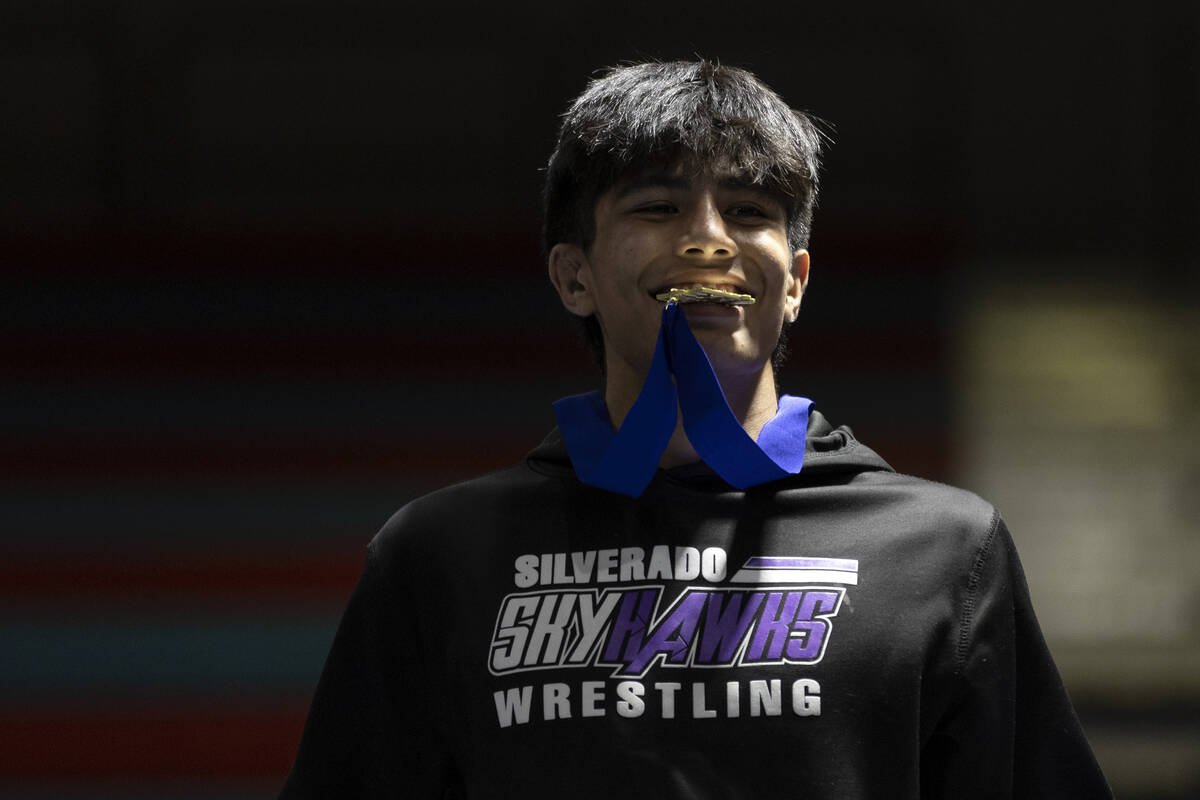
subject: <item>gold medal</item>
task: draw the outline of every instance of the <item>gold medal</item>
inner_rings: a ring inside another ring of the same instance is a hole
[[[679,303],[688,303],[711,302],[726,305],[748,305],[757,302],[752,295],[706,287],[694,287],[696,288],[682,289],[672,288],[667,291],[654,295],[656,300],[667,302],[673,299]]]

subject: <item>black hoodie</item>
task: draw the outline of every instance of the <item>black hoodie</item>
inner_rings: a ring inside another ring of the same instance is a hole
[[[813,412],[801,474],[739,492],[702,464],[660,471],[637,500],[579,483],[556,430],[519,466],[432,493],[403,507],[376,536],[321,677],[284,798],[333,797],[604,798],[1111,798],[1040,633],[1012,541],[993,507],[970,493],[895,473],[879,456]]]

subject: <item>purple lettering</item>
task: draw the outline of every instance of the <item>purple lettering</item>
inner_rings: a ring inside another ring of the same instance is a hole
[[[736,650],[744,639],[752,621],[762,603],[764,595],[761,591],[750,594],[745,592],[713,592],[709,594],[696,660],[697,664],[732,663]],[[722,608],[722,597],[727,597]]]
[[[621,603],[613,622],[603,657],[605,662],[629,661],[640,650],[656,606],[660,591],[658,587],[648,589],[623,592]]]
[[[686,663],[704,605],[707,599],[707,593],[687,592],[655,628],[649,638],[632,659],[626,656],[627,665],[620,670],[619,674],[633,675],[642,673],[658,654],[667,655],[666,662],[677,665]]]
[[[781,660],[790,632],[791,624],[795,617],[803,592],[790,591],[785,594],[781,592],[772,592],[768,594],[747,653],[747,662]]]
[[[838,593],[830,591],[806,591],[793,626],[793,637],[788,643],[786,650],[788,659],[800,661],[811,660],[820,655],[829,626],[828,620],[814,618],[834,611],[837,607]]]

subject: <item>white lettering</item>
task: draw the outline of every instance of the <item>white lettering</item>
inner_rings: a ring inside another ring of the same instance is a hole
[[[682,688],[682,684],[678,683],[655,683],[653,687],[661,693],[662,718],[667,719],[673,719],[675,716],[675,692]]]
[[[693,580],[700,575],[700,553],[698,549],[693,547],[677,547],[675,553],[674,580],[687,581]]]
[[[584,681],[582,685],[582,703],[581,716],[586,717],[600,717],[605,715],[605,710],[597,705],[604,700],[604,681]]]
[[[620,717],[629,718],[641,717],[645,710],[645,704],[643,698],[645,690],[643,685],[636,681],[621,681],[617,687],[617,694],[620,699],[615,706]]]
[[[700,577],[711,583],[720,583],[726,579],[728,566],[728,555],[722,547],[707,547],[701,551],[695,547],[656,545],[648,552],[640,547],[519,555],[514,559],[514,584],[524,589],[536,586],[583,584],[589,583],[636,582],[648,580],[669,580],[692,581]]]
[[[667,720],[687,711],[677,711],[677,699],[685,684],[676,682],[657,682],[652,685],[659,695],[658,709],[647,697],[648,686],[640,680],[623,680],[618,682],[586,681],[575,683],[558,682],[514,687],[493,693],[499,727],[504,728],[526,724],[537,711],[534,707],[534,692],[539,690],[541,706],[540,716],[543,721],[571,720],[576,713],[583,718],[605,717],[609,711],[609,690],[614,690],[611,699],[612,710],[622,719],[636,719],[648,715]],[[710,707],[708,693],[710,683],[691,682],[691,717],[696,720],[717,718],[734,719],[741,717],[744,708],[742,691],[746,690],[750,718],[779,717],[782,712],[781,679],[724,682],[724,703],[714,694]],[[796,717],[818,717],[822,714],[821,687],[816,679],[802,678],[791,682],[791,708]]]
[[[598,552],[597,582],[613,582],[617,580],[617,576],[613,573],[617,566],[618,553],[618,549],[603,549]]]
[[[669,549],[666,545],[658,545],[653,548],[647,572],[647,579],[651,580],[664,579],[670,580],[672,576],[671,563]]]
[[[794,681],[792,688],[792,703],[795,714],[803,717],[820,715],[821,709],[820,687],[818,681],[811,679],[804,678]]]
[[[534,585],[538,579],[538,556],[531,554],[526,554],[517,557],[514,565],[516,572],[514,579],[515,585],[521,588],[527,588]]]
[[[727,559],[726,553],[722,548],[716,547],[710,547],[705,549],[701,555],[701,570],[704,578],[711,582],[721,582],[726,575]]]
[[[639,581],[645,580],[644,567],[644,550],[639,547],[621,548],[620,561],[620,581],[624,582]]]
[[[757,717],[765,713],[766,716],[781,716],[781,683],[779,679],[773,679],[769,682],[762,680],[752,680],[749,684],[749,699],[750,713],[751,717]]]
[[[533,687],[531,685],[522,687],[509,689],[505,692],[497,691],[494,696],[500,728],[510,727],[513,723],[524,724],[528,722]]]
[[[590,581],[592,572],[596,561],[596,551],[571,552],[571,558],[574,575],[574,580],[579,583],[586,583]]]
[[[538,664],[547,665],[558,663],[567,625],[570,621],[577,594],[562,594],[545,594],[533,628],[530,634],[524,661],[525,667]]]
[[[556,719],[563,719],[571,717],[569,701],[570,689],[565,683],[552,683],[543,685],[543,718],[548,721]]]
[[[701,683],[693,683],[693,717],[697,719],[712,718],[716,716],[716,709],[706,709],[705,684]]]
[[[524,624],[517,625],[518,620],[528,621],[537,610],[538,598],[534,597],[509,597],[503,609],[500,625],[491,653],[491,662],[493,670],[500,671],[517,667],[520,663],[525,650],[528,636],[528,626]]]
[[[726,709],[728,717],[738,717],[740,714],[740,691],[739,684],[735,681],[731,681],[726,683]]]
[[[567,584],[574,583],[574,577],[567,574],[566,568],[567,564],[567,553],[555,553],[553,561],[554,565],[553,570],[553,584]]]

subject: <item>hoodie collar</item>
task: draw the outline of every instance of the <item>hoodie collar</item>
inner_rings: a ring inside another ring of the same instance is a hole
[[[805,453],[803,444],[812,400],[787,396],[781,398],[775,415],[761,429],[757,441],[749,436],[730,408],[706,353],[692,333],[678,301],[672,297],[665,305],[650,368],[637,398],[615,433],[604,399],[596,392],[562,398],[553,405],[576,474],[586,484],[638,498],[653,478],[680,416],[688,439],[701,458],[729,484],[743,489],[800,472]]]
[[[842,482],[859,473],[877,471],[894,471],[887,462],[868,447],[857,440],[849,427],[832,425],[820,411],[813,409],[809,414],[804,446],[804,468],[799,474],[785,479],[780,484],[792,487]],[[537,472],[558,477],[577,479],[561,431],[555,427],[527,457],[526,464]],[[736,490],[705,462],[700,461],[656,471],[651,485],[660,482],[683,484],[693,489],[709,491],[731,491]]]

